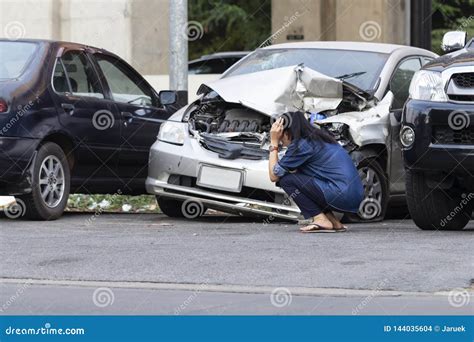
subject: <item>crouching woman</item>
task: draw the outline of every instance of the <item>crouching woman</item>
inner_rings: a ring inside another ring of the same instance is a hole
[[[296,203],[305,219],[312,219],[310,224],[301,228],[300,231],[305,233],[334,232],[342,232],[347,230],[334,215],[332,211],[356,213],[364,196],[364,189],[357,170],[345,149],[328,133],[311,125],[302,112],[290,112],[282,115],[272,126],[270,134],[271,138],[271,144],[269,150],[269,175],[272,182],[276,182]],[[287,146],[287,151],[279,161],[278,151],[280,145]]]

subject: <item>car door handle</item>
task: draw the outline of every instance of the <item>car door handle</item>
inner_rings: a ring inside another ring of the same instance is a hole
[[[75,107],[73,104],[66,103],[62,103],[61,106],[65,111],[66,112],[70,114],[71,115],[73,115]]]
[[[121,112],[122,118],[126,120],[125,123],[129,122],[130,123],[133,119],[133,114],[129,112]]]

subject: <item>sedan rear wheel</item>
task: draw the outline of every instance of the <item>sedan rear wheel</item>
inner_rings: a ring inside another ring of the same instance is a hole
[[[59,218],[62,214],[66,206],[70,188],[70,171],[66,156],[61,148],[55,143],[48,142],[40,146],[32,168],[32,190],[30,194],[18,197],[24,204],[25,210],[24,214],[27,218],[41,220],[53,220]]]

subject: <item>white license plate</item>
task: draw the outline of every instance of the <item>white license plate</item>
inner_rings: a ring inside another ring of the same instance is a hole
[[[203,165],[200,168],[197,180],[197,185],[199,186],[228,191],[235,192],[240,192],[242,187],[242,180],[243,172],[240,170],[222,168]]]

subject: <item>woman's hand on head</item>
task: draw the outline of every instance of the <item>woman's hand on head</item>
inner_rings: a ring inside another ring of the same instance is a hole
[[[271,128],[270,133],[271,142],[280,142],[283,136],[283,118],[278,118],[273,124]]]

